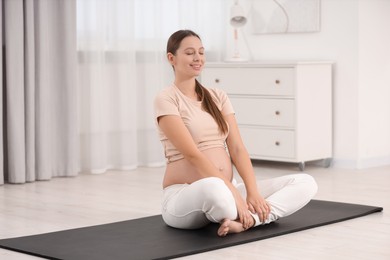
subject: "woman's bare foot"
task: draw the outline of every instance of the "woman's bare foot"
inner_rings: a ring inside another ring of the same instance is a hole
[[[225,236],[230,233],[239,233],[245,231],[245,230],[243,227],[242,223],[240,223],[240,222],[228,219],[224,219],[221,224],[218,230],[217,234],[222,237]],[[252,224],[251,226],[253,226]]]

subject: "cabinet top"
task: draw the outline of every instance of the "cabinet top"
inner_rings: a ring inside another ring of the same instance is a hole
[[[243,62],[239,61],[241,62],[206,62],[205,66],[208,67],[230,67],[234,68],[239,67],[276,67],[274,68],[281,67],[295,67],[299,65],[331,65],[334,63],[331,61],[253,61]]]

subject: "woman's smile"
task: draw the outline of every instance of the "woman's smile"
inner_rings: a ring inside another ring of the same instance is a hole
[[[200,71],[202,67],[202,65],[200,64],[191,64],[190,66],[195,70]]]

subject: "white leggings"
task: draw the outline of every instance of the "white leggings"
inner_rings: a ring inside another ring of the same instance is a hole
[[[197,181],[191,184],[177,184],[169,186],[164,189],[163,196],[162,215],[164,220],[167,225],[177,228],[186,229],[194,229],[203,227],[211,222],[218,223],[227,218],[233,220],[237,219],[237,210],[234,198],[230,190],[220,178],[212,177],[208,177]],[[300,173],[302,174],[293,174],[266,180],[262,180],[258,182],[261,194],[269,204],[271,209],[268,219],[262,223],[256,213],[251,215],[255,218],[255,226],[269,223],[293,213],[305,206],[313,197],[317,191],[317,185],[314,179],[308,174]],[[234,179],[232,184],[238,189],[245,200],[246,196],[245,184],[236,182]]]

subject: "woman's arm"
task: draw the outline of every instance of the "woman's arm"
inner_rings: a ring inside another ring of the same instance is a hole
[[[179,116],[173,115],[168,115],[159,117],[159,126],[165,135],[176,148],[184,157],[187,160],[197,169],[199,174],[203,177],[219,177],[227,183],[231,181],[226,179],[224,175],[220,173],[214,165],[207,158],[204,154],[200,152],[192,138],[188,130],[185,126],[182,120]]]
[[[245,202],[241,197],[237,189],[232,184],[214,165],[197,147],[188,130],[179,116],[173,115],[166,115],[158,118],[159,126],[166,136],[172,143],[183,155],[186,160],[187,160],[195,167],[202,178],[209,177],[217,177],[223,180],[232,193],[235,199],[238,212],[238,216],[244,228],[250,228],[249,224],[251,221],[251,217],[248,213],[248,208]]]
[[[239,174],[243,180],[247,191],[247,201],[249,209],[252,213],[258,212],[261,221],[264,221],[268,216],[270,210],[269,206],[259,193],[254,173],[252,164],[248,153],[245,147],[240,135],[238,126],[234,114],[225,115],[225,119],[228,123],[230,128],[229,133],[227,140],[227,144],[232,161],[236,168]]]

